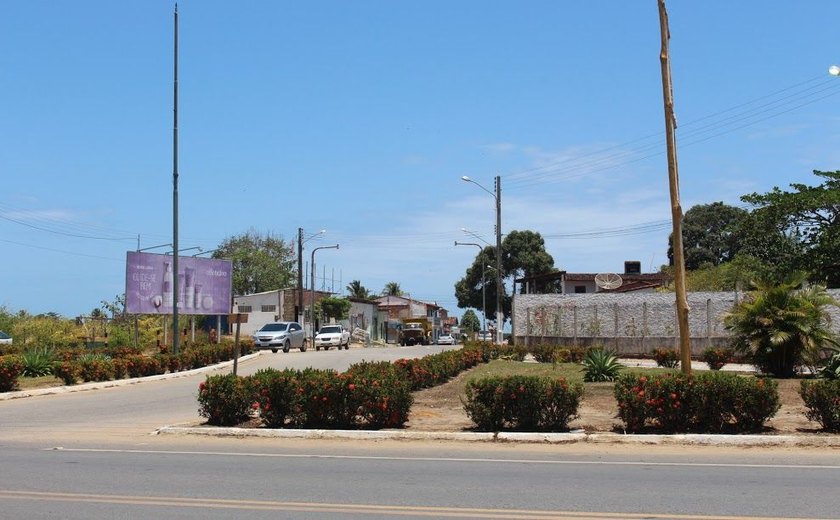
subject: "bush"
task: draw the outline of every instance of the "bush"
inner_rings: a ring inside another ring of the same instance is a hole
[[[777,384],[774,380],[740,376],[716,372],[692,376],[673,374],[651,377],[624,374],[618,378],[614,391],[619,408],[619,417],[624,423],[627,431],[641,432],[649,428],[667,433],[692,431],[706,433],[755,431],[779,410],[780,404]]]
[[[24,369],[24,364],[22,360],[19,356],[10,355],[0,357],[0,392],[7,392],[17,389],[18,385],[18,379]]]
[[[598,348],[588,350],[583,362],[584,368],[584,381],[589,382],[597,382],[614,381],[624,367],[619,362],[617,357],[614,352]]]
[[[26,350],[21,357],[23,364],[23,370],[22,375],[26,377],[40,377],[52,374],[53,365],[56,359],[52,349],[45,347],[43,348],[31,348]]]
[[[670,368],[676,368],[679,364],[679,356],[676,350],[670,349],[660,349],[658,348],[653,350],[653,357],[659,367]]]
[[[704,350],[701,356],[701,360],[705,362],[711,370],[720,370],[725,364],[729,363],[734,353],[733,349],[717,347],[718,348],[712,347]]]
[[[800,387],[800,394],[807,408],[806,416],[810,420],[819,422],[824,430],[831,432],[840,432],[840,379],[832,380],[802,381]]]
[[[77,361],[57,361],[53,366],[53,374],[64,382],[65,385],[73,385],[81,376],[81,367]]]
[[[840,379],[840,352],[835,352],[826,362],[824,366],[821,368],[819,373],[820,377],[831,380],[836,380]]]
[[[530,348],[530,352],[536,361],[540,363],[555,363],[559,361],[560,354],[557,347],[553,345],[539,344],[540,345],[535,345]]]
[[[401,427],[407,422],[413,400],[411,383],[403,377],[403,373],[400,368],[387,362],[363,362],[352,365],[345,374],[344,388],[346,389],[348,405],[354,410],[362,424],[370,428],[394,428]]]
[[[499,431],[506,428],[533,431],[568,431],[568,423],[576,416],[583,390],[580,384],[570,385],[563,379],[533,376],[511,376],[509,377],[492,377],[468,381],[463,404],[467,414],[480,430],[489,431]]]
[[[83,381],[107,381],[114,378],[115,370],[113,360],[105,357],[91,356],[78,361],[78,365],[80,369],[79,376]]]
[[[208,376],[204,382],[200,383],[198,396],[199,406],[199,414],[208,419],[208,424],[219,426],[231,426],[241,423],[249,418],[253,396],[244,379],[232,374]]]

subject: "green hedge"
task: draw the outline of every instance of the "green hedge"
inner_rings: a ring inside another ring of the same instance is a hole
[[[811,420],[819,422],[824,430],[832,432],[840,432],[840,380],[831,380],[801,381],[800,394],[807,408],[806,417]]]
[[[24,367],[21,357],[17,355],[9,355],[0,357],[0,392],[6,392],[17,389],[18,384],[18,379],[22,372]]]
[[[209,424],[230,426],[244,422],[241,413],[243,400],[250,403],[250,417],[258,417],[264,426],[271,428],[324,428],[343,429],[366,428],[370,429],[403,427],[408,418],[413,399],[412,391],[445,382],[462,371],[511,351],[506,348],[485,344],[472,344],[457,350],[446,351],[418,359],[402,359],[395,362],[365,362],[354,364],[343,374],[330,370],[263,370],[241,379],[242,384],[222,386],[214,379],[208,378],[199,391],[199,415],[207,418]],[[225,399],[230,399],[230,410],[225,409]],[[210,395],[217,389],[225,395]]]
[[[614,388],[614,393],[619,409],[618,417],[623,421],[626,431],[633,432],[655,431],[664,433],[687,432],[720,433],[726,432],[737,433],[756,431],[779,410],[780,402],[777,384],[774,380],[715,372],[709,372],[691,376],[680,374],[669,374],[651,377],[626,374],[619,376]]]
[[[583,392],[583,387],[580,383],[570,384],[563,378],[558,378],[518,375],[505,377],[491,377],[468,381],[466,386],[464,408],[469,418],[483,431],[498,431],[506,429],[530,431],[567,431],[569,422],[577,416],[577,412]]]

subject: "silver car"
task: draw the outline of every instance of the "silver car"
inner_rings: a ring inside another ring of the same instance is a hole
[[[305,352],[307,348],[305,331],[299,323],[295,322],[273,322],[265,325],[255,333],[252,337],[255,349],[270,349],[274,354],[281,348],[286,354],[292,348],[298,348],[301,352]]]

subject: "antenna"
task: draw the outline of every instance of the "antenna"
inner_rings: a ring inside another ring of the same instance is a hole
[[[604,290],[610,290],[615,289],[621,286],[623,282],[622,278],[618,274],[612,273],[600,273],[596,274],[594,280],[597,287]]]

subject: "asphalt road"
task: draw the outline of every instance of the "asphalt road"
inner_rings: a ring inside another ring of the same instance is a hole
[[[5,444],[0,454],[0,518],[54,519],[173,518],[185,519],[274,518],[508,518],[512,519],[585,518],[599,519],[670,518],[693,520],[748,518],[837,518],[836,490],[840,484],[840,454],[793,450],[755,451],[708,449],[665,450],[655,447],[634,450],[616,446],[469,445],[385,442],[373,443],[262,439],[205,439],[157,437],[139,445],[101,445],[76,442],[59,449],[34,443]]]
[[[350,519],[407,518],[610,519],[675,518],[683,520],[736,519],[837,518],[836,491],[840,485],[840,450],[825,448],[734,448],[573,444],[563,445],[397,441],[350,441],[264,438],[219,438],[152,434],[160,425],[199,422],[195,391],[204,374],[92,391],[0,401],[0,519],[111,519],[346,518]],[[239,373],[250,373],[266,366],[315,366],[342,369],[359,360],[393,359],[441,351],[442,346],[266,354],[242,364]]]

